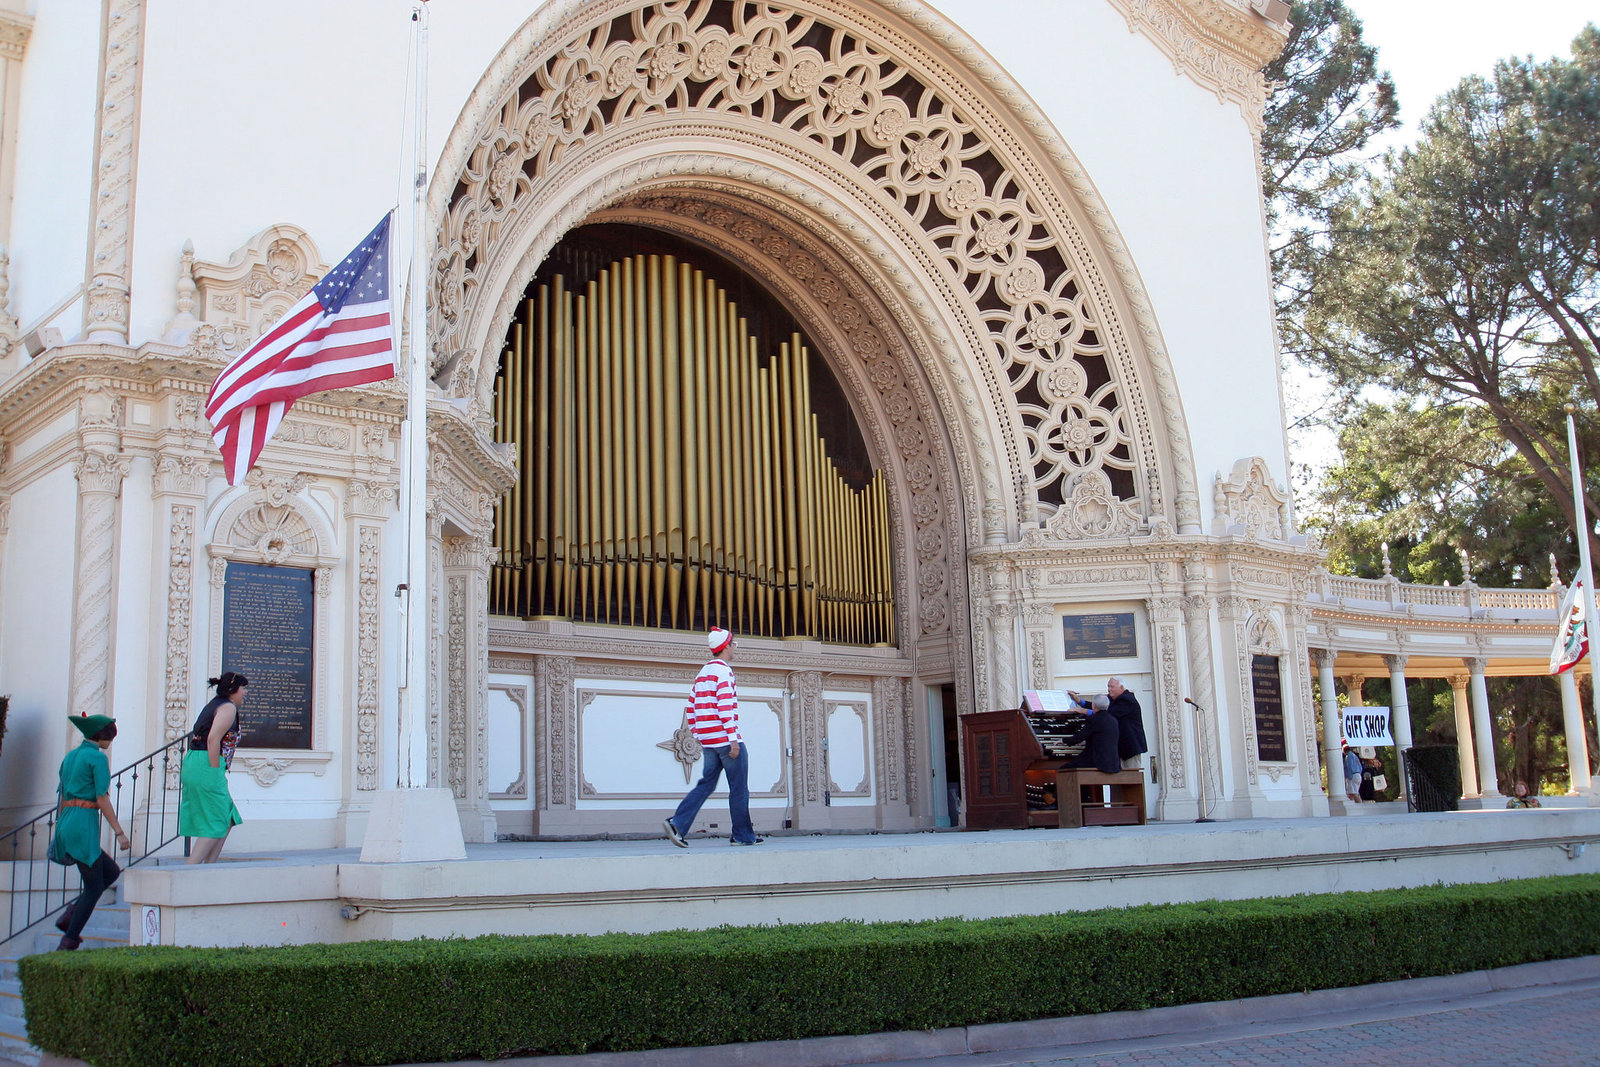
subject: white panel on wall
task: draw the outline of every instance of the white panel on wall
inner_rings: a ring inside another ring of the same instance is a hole
[[[677,682],[669,688],[604,680],[583,680],[578,683],[580,802],[620,800],[676,800],[699,778],[703,761],[698,757],[687,768],[677,757],[676,734],[683,722],[684,692]],[[750,757],[749,788],[754,798],[781,792],[783,780],[781,712],[781,692],[759,690],[741,693],[740,723]],[[714,796],[725,795],[725,781]]]
[[[828,700],[827,734],[828,744],[827,758],[830,793],[835,800],[845,797],[870,797],[872,793],[870,721],[868,698],[864,695],[850,699]]]
[[[491,681],[488,688],[487,717],[488,754],[488,789],[492,799],[525,799],[529,796],[527,768],[529,764],[528,722],[529,690],[524,684]]]

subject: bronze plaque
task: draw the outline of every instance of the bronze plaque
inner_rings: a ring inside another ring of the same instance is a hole
[[[1066,660],[1085,659],[1130,658],[1137,656],[1137,641],[1133,612],[1068,615],[1063,617],[1063,625],[1065,656]]]
[[[1252,659],[1252,681],[1258,753],[1258,759],[1270,762],[1287,762],[1285,727],[1282,700],[1279,658],[1274,656],[1254,655]]]
[[[227,564],[224,604],[222,669],[243,674],[249,681],[246,703],[241,710],[243,726],[240,748],[312,749],[314,610],[313,572],[307,569],[258,565],[231,561]]]

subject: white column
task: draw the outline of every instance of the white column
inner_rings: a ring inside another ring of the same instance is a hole
[[[1483,798],[1496,798],[1502,796],[1498,789],[1485,676],[1486,660],[1473,658],[1464,660],[1470,671],[1470,687],[1475,743],[1478,761],[1479,795]]]
[[[1462,798],[1476,798],[1478,794],[1478,780],[1473,749],[1473,732],[1468,701],[1467,690],[1470,679],[1468,675],[1455,675],[1448,679],[1451,685],[1458,742],[1458,756],[1462,794]]]
[[[1347,692],[1348,706],[1353,707],[1360,707],[1365,706],[1362,690],[1367,677],[1358,673],[1345,676],[1345,683]]]
[[[1345,791],[1342,744],[1342,724],[1338,706],[1333,665],[1336,654],[1330,650],[1311,649],[1310,653],[1315,663],[1318,674],[1324,738],[1324,758],[1327,777],[1327,793],[1331,809],[1336,804],[1347,799]]]
[[[1396,799],[1403,799],[1406,795],[1407,786],[1403,752],[1413,746],[1409,707],[1404,670],[1408,657],[1397,655],[1385,656],[1385,661],[1390,673],[1391,687],[1391,731],[1396,744],[1396,766],[1399,779]]]
[[[1587,795],[1591,788],[1591,779],[1582,706],[1572,668],[1558,674],[1566,741],[1569,754],[1570,783],[1568,795]]]

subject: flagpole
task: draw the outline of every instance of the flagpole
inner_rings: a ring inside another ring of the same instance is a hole
[[[1589,542],[1589,530],[1579,460],[1574,417],[1576,405],[1568,402],[1565,407],[1570,469],[1574,501],[1576,530],[1579,552],[1585,630],[1589,640],[1592,701],[1598,722],[1600,722],[1600,680],[1595,671],[1596,648],[1593,638],[1596,615],[1593,574]],[[1581,705],[1577,705],[1575,723],[1572,716],[1564,716],[1569,759],[1570,788],[1572,792],[1586,794],[1590,792],[1591,776]]]
[[[428,701],[427,646],[429,600],[426,529],[427,465],[426,421],[428,356],[426,310],[427,230],[427,184],[426,119],[428,28],[426,3],[417,0],[412,4],[413,52],[417,63],[413,108],[411,173],[412,217],[407,313],[409,339],[406,437],[402,462],[406,559],[399,711],[400,747],[397,757],[397,788],[419,788],[427,785],[426,710]]]

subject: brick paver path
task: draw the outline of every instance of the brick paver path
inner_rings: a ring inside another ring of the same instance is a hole
[[[1505,991],[1430,1005],[1414,1003],[1387,1009],[1377,1006],[1357,1011],[1195,1033],[1010,1053],[990,1053],[917,1061],[928,1067],[1109,1067],[1127,1064],[1280,1066],[1284,1067],[1405,1063],[1406,1067],[1468,1067],[1514,1063],[1600,1064],[1600,981]]]

